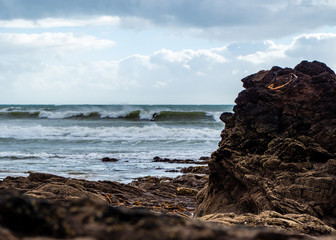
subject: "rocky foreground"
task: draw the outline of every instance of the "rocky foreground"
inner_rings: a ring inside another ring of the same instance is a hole
[[[331,234],[334,230],[318,219],[309,218],[308,222],[303,219],[299,219],[295,222],[289,217],[273,212],[266,216],[259,216],[259,219],[254,219],[248,216],[238,218],[233,213],[225,216],[230,222],[213,223],[209,221],[218,221],[218,216],[208,215],[199,220],[189,218],[194,211],[197,190],[204,186],[207,181],[207,177],[188,174],[174,179],[150,177],[142,178],[129,184],[105,181],[98,182],[65,178],[53,175],[40,173],[31,173],[29,177],[6,178],[0,184],[0,235],[0,239],[9,240],[45,240],[58,239],[91,240],[128,239],[230,239],[236,240],[255,239],[314,239],[303,233],[324,234]],[[279,226],[286,226],[286,231],[279,231]],[[266,223],[273,228],[262,227]],[[331,236],[320,239],[336,239]],[[223,216],[221,216],[220,221],[224,220]],[[256,227],[247,226],[252,224]]]
[[[39,240],[62,239],[85,240],[130,239],[231,239],[235,240],[292,239],[336,239],[336,74],[323,63],[304,61],[293,69],[274,67],[268,71],[261,71],[242,80],[246,89],[239,94],[233,113],[225,113],[220,117],[226,124],[218,150],[213,153],[210,160],[205,160],[209,165],[209,169],[200,166],[182,169],[186,174],[176,178],[165,178],[147,177],[138,179],[129,184],[105,181],[98,182],[65,178],[53,175],[40,173],[32,173],[27,177],[8,177],[0,182],[0,239],[13,240]],[[157,157],[155,161],[169,161]],[[171,160],[172,164],[181,160]]]

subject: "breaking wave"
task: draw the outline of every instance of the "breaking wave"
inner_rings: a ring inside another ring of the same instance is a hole
[[[220,121],[219,117],[222,112],[191,111],[183,111],[161,110],[156,111],[154,110],[146,110],[142,109],[130,110],[108,111],[104,110],[65,110],[43,109],[26,109],[22,107],[13,107],[9,108],[4,108],[0,110],[0,117],[13,118],[17,119],[22,118],[22,119],[27,118],[54,119],[114,119],[137,120],[169,121],[176,120],[180,121],[185,120],[201,120]]]

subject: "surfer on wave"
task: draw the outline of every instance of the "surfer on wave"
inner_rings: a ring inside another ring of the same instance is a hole
[[[155,112],[152,116],[152,117],[151,121],[155,121],[159,115]]]

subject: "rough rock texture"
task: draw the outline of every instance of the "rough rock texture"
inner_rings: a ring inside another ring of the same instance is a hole
[[[285,214],[283,215],[274,211],[266,211],[257,215],[249,213],[238,215],[231,213],[210,214],[202,217],[199,219],[215,222],[221,223],[227,226],[243,225],[254,226],[266,226],[274,228],[279,229],[285,230],[293,232],[298,232],[315,235],[320,234],[331,234],[335,232],[335,230],[327,225],[322,221],[317,218],[307,214]]]
[[[0,192],[0,239],[13,240],[42,240],[59,239],[86,240],[135,239],[159,239],[163,240],[168,239],[195,239],[252,240],[280,239],[283,240],[312,240],[314,239],[306,235],[291,233],[264,228],[235,227],[227,228],[221,225],[193,220],[176,216],[169,215],[157,214],[141,209],[130,209],[117,207],[113,207],[87,199],[69,202],[67,206],[60,206],[54,202],[29,198],[17,192]],[[336,239],[334,236],[328,239]]]
[[[214,213],[259,214],[265,211],[272,210],[282,214],[306,214],[318,218],[332,227],[336,227],[336,77],[333,71],[324,64],[316,61],[312,62],[303,61],[293,69],[287,68],[274,67],[268,71],[262,71],[242,79],[243,85],[246,89],[239,94],[234,109],[234,113],[223,113],[221,119],[227,124],[222,132],[218,150],[212,154],[212,159],[209,164],[210,172],[208,186],[199,193],[196,215],[201,216]]]
[[[71,201],[77,200],[85,198],[89,198],[95,201],[114,206],[118,206],[144,208],[157,212],[183,215],[189,217],[193,214],[196,204],[196,193],[204,187],[208,180],[208,176],[200,176],[192,174],[183,175],[175,178],[142,177],[129,184],[107,181],[89,181],[77,179],[66,178],[50,174],[38,173],[32,173],[27,177],[8,177],[0,182],[0,190],[16,190],[28,196],[36,198],[45,199],[61,204],[65,204]],[[192,195],[187,192],[183,193],[182,189],[190,189],[194,194]]]
[[[185,173],[203,174],[209,174],[209,170],[208,166],[189,166],[191,167],[183,168],[181,169],[180,172]]]

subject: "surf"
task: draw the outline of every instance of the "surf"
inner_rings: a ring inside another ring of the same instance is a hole
[[[95,107],[84,107],[80,106],[64,107],[47,107],[35,108],[34,106],[18,107],[8,107],[0,109],[0,118],[21,119],[29,118],[44,119],[89,119],[87,120],[113,119],[137,121],[177,121],[214,121],[218,122],[221,111],[188,110],[188,106],[183,107],[179,107],[179,109],[173,109],[170,107],[147,106],[143,107],[136,106],[116,107],[101,106]]]

